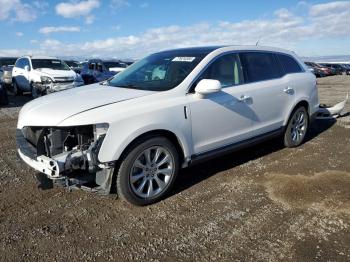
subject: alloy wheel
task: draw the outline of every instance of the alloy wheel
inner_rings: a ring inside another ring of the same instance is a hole
[[[145,199],[154,197],[162,193],[167,187],[175,173],[175,161],[169,150],[162,146],[155,146],[145,150],[137,157],[132,166],[129,178],[130,185],[132,190],[137,196]]]
[[[307,122],[305,113],[302,111],[298,111],[294,116],[292,120],[291,131],[291,138],[294,143],[298,143],[303,140],[304,137],[307,129]]]

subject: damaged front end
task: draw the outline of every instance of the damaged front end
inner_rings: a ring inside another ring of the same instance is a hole
[[[78,87],[84,85],[83,79],[79,76],[75,77],[55,77],[53,78],[45,76],[41,76],[41,81],[39,82],[34,82],[33,84],[33,88],[35,88],[38,94],[48,94],[73,88]]]
[[[23,161],[38,171],[46,175],[46,177],[70,188],[77,188],[88,189],[92,191],[107,194],[109,193],[110,189],[114,163],[100,163],[98,159],[98,154],[108,128],[108,124],[91,125],[71,127],[25,127],[21,129],[17,129],[16,137],[19,154]]]

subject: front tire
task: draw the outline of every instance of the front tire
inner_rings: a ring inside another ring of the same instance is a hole
[[[19,96],[23,95],[22,89],[21,91],[16,81],[14,79],[13,81],[13,91],[14,95]]]
[[[133,204],[140,206],[148,205],[159,201],[167,195],[171,189],[178,173],[179,167],[179,156],[176,148],[166,137],[149,137],[141,140],[135,145],[128,149],[121,161],[116,180],[117,194],[123,199]]]
[[[287,147],[291,148],[296,147],[302,144],[305,138],[309,125],[309,117],[306,108],[302,106],[300,106],[293,111],[288,122],[284,135],[284,145]]]

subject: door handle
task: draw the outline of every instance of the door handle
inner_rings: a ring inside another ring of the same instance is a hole
[[[250,100],[252,98],[249,96],[243,95],[237,100],[240,102],[246,102]]]
[[[288,94],[292,94],[294,91],[294,89],[288,86],[288,87],[283,90],[284,92]]]

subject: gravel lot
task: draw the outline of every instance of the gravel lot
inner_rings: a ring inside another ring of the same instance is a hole
[[[0,261],[119,261],[123,260],[164,261],[184,260],[189,261],[239,261],[350,261],[350,116],[344,117],[335,121],[327,120],[317,121],[312,128],[306,143],[297,149],[286,149],[276,140],[208,162],[181,172],[172,195],[160,203],[144,208],[135,207],[119,200],[115,196],[103,197],[80,191],[69,192],[62,188],[47,190],[38,189],[38,185],[34,177],[35,172],[20,162],[16,155],[14,134],[19,109],[18,105],[27,102],[30,97],[22,97],[18,103],[11,97],[10,107],[0,108]],[[343,100],[346,93],[350,91],[350,75],[318,79],[321,103],[331,104]]]

